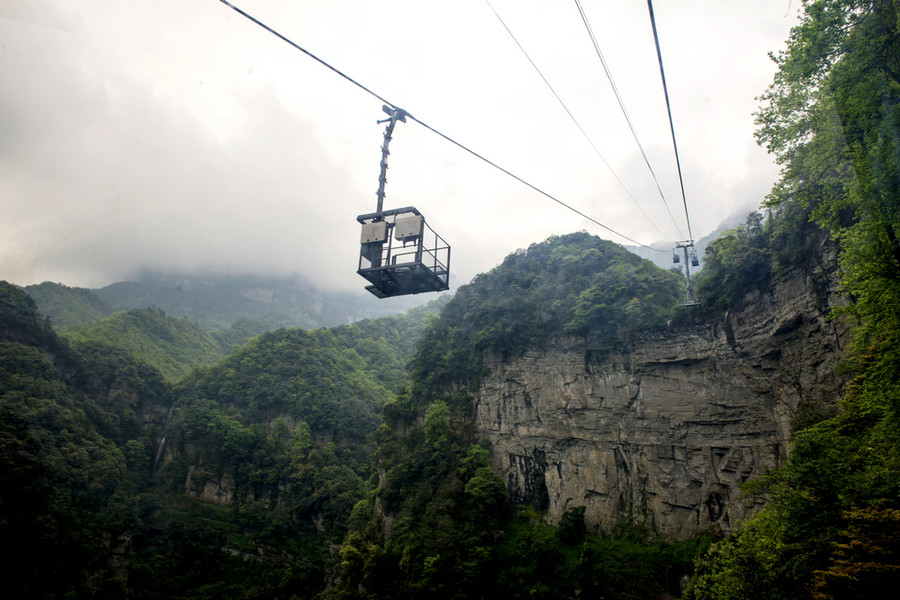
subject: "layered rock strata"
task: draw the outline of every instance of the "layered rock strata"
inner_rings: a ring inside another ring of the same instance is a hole
[[[728,534],[737,522],[759,506],[743,498],[739,485],[782,463],[789,452],[792,428],[825,405],[834,405],[842,385],[834,374],[843,338],[839,327],[829,318],[829,308],[837,298],[834,274],[820,269],[783,277],[770,291],[747,297],[746,309],[714,321],[648,334],[628,344],[597,348],[575,340],[564,341],[547,351],[531,352],[512,360],[488,360],[490,373],[473,393],[477,431],[493,443],[495,467],[504,477],[512,500],[537,504],[553,523],[570,507],[586,506],[585,521],[594,530],[607,531],[629,522],[668,538],[687,538],[705,531]]]

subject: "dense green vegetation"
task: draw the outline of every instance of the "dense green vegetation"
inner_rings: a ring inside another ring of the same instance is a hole
[[[34,302],[19,289],[0,282],[0,466],[0,541],[7,577],[3,586],[10,597],[30,598],[59,597],[91,588],[96,592],[113,594],[121,585],[110,562],[110,541],[133,527],[139,512],[137,490],[149,481],[149,450],[153,429],[140,422],[135,413],[151,414],[157,404],[167,405],[171,399],[162,378],[114,352],[92,369],[36,312]]]
[[[33,569],[18,577],[15,590],[27,595],[167,597],[357,597],[362,583],[376,597],[484,595],[556,597],[576,590],[620,589],[636,599],[678,589],[674,576],[687,568],[697,546],[645,546],[623,533],[616,542],[586,534],[582,513],[569,515],[558,532],[528,506],[511,515],[502,481],[490,470],[490,450],[475,440],[467,423],[468,399],[427,386],[432,369],[443,383],[478,368],[471,363],[455,374],[431,351],[461,352],[436,336],[449,323],[467,339],[477,339],[476,353],[513,354],[548,342],[559,331],[609,343],[625,343],[632,331],[664,321],[679,295],[678,278],[588,234],[572,234],[534,245],[464,290],[440,318],[432,315],[446,300],[404,314],[322,330],[281,330],[260,335],[215,364],[164,377],[152,358],[187,363],[198,355],[189,348],[222,347],[197,327],[155,309],[131,310],[58,337],[29,298],[10,285],[2,323],[4,344],[19,344],[5,355],[2,375],[4,484],[10,508],[27,501],[33,509],[5,515],[10,553],[32,552]],[[513,313],[505,304],[509,285],[525,272],[530,286]],[[603,302],[622,322],[612,324],[584,310],[591,301]],[[53,562],[66,565],[52,583],[40,581],[38,570]],[[406,365],[415,354],[421,379],[410,394]],[[390,514],[392,535],[382,536],[384,514]],[[84,561],[62,561],[63,553],[78,553]],[[54,475],[43,484],[33,473]],[[417,347],[423,327],[432,332]],[[21,541],[30,527],[34,543]],[[42,531],[45,513],[53,525]],[[343,541],[336,555],[328,550]]]
[[[491,448],[474,431],[467,385],[483,374],[485,356],[507,357],[550,346],[561,336],[575,337],[589,347],[629,344],[641,332],[678,318],[681,279],[587,233],[558,236],[518,252],[459,291],[435,317],[436,305],[406,314],[327,329],[263,331],[273,314],[252,314],[213,335],[157,309],[131,310],[61,338],[23,290],[0,282],[0,547],[5,558],[7,596],[19,598],[461,598],[587,598],[654,599],[679,595],[682,574],[697,569],[683,597],[692,600],[877,598],[900,580],[900,221],[900,12],[890,0],[804,0],[805,17],[776,61],[780,69],[758,115],[759,137],[783,164],[783,177],[768,199],[767,215],[754,214],[709,245],[697,286],[703,310],[713,317],[736,307],[788,269],[814,267],[837,251],[850,304],[836,312],[855,327],[844,369],[852,380],[839,409],[801,421],[786,465],[746,488],[768,502],[729,539],[663,543],[628,525],[601,535],[586,531],[583,508],[572,508],[551,528],[535,506],[509,507],[505,482],[491,470]],[[105,311],[87,294],[46,285],[35,287],[64,323],[82,323]],[[164,291],[181,303],[184,290],[170,285]]]
[[[553,238],[510,255],[496,268],[475,278],[470,285],[462,286],[435,322],[425,330],[423,343],[412,364],[413,381],[426,387],[470,380],[478,375],[483,355],[491,353],[501,356],[517,355],[528,349],[542,348],[555,337],[566,334],[582,337],[593,344],[607,344],[626,340],[632,331],[663,326],[673,317],[683,290],[680,277],[628,252],[618,245],[583,232]]]
[[[258,305],[247,313],[260,316],[242,316],[224,329],[207,331],[189,320],[165,314],[163,310],[154,306],[114,312],[93,291],[49,283],[25,287],[43,314],[48,315],[54,328],[75,343],[94,341],[117,346],[157,368],[170,380],[177,381],[199,366],[213,364],[226,356],[235,348],[264,333],[295,325],[298,319],[270,312],[261,315]],[[379,363],[379,368],[393,368],[393,374],[379,373],[391,380],[392,388],[406,378],[405,367],[394,362],[398,352],[407,358],[411,356],[426,314],[437,311],[450,297],[442,296],[428,304],[411,310],[403,317],[388,321],[398,328],[389,341],[381,338],[385,330],[370,319],[359,321],[350,329],[336,328],[344,341],[362,336],[366,351],[387,353],[388,360]],[[207,282],[199,286],[204,304],[214,316],[206,315],[217,323],[237,314],[244,305],[228,299],[229,294],[239,296],[245,302],[255,302],[241,296],[247,286],[254,284],[275,286],[281,295],[287,293],[284,289],[278,289],[276,280],[237,279],[237,281]],[[137,302],[168,294],[186,295],[183,289],[166,287],[159,283],[132,300]],[[194,296],[188,295],[174,305],[183,312]],[[305,301],[310,304],[316,303],[313,292],[308,289]],[[124,283],[113,287],[120,288],[142,287],[138,284]],[[336,321],[347,321],[348,314],[339,317],[334,314],[329,319]],[[293,299],[292,310],[296,310],[299,300]],[[373,346],[375,339],[381,340],[379,349]],[[342,307],[331,307],[338,314]],[[202,312],[193,307],[191,313]]]
[[[533,506],[521,506],[513,511],[507,504],[504,482],[490,468],[490,447],[472,441],[472,431],[466,426],[467,398],[454,394],[432,399],[418,422],[416,402],[404,394],[385,408],[386,425],[379,428],[377,458],[383,484],[352,510],[349,533],[340,549],[339,580],[323,594],[325,598],[571,598],[651,599],[679,592],[679,578],[690,569],[691,561],[710,541],[703,539],[677,543],[650,542],[638,531],[627,528],[601,536],[586,532],[583,507],[567,511],[558,527],[551,527]]]
[[[24,289],[36,303],[42,313],[50,318],[54,328],[59,331],[74,327],[87,325],[106,317],[115,312],[93,292],[83,288],[72,288],[57,283],[45,282],[40,284],[28,286]]]
[[[839,242],[844,289],[855,302],[839,312],[856,325],[854,343],[846,368],[854,377],[839,413],[797,432],[788,464],[752,490],[769,498],[768,508],[744,524],[738,535],[715,545],[697,563],[698,570],[686,597],[691,599],[796,598],[835,599],[876,597],[900,583],[900,353],[900,245],[897,235],[900,219],[900,6],[888,0],[806,0],[802,23],[793,30],[787,50],[776,57],[779,70],[758,115],[758,135],[783,165],[783,178],[768,200],[773,209],[783,213],[806,214]]]
[[[348,535],[341,548],[340,580],[325,593],[328,598],[461,598],[482,597],[541,598],[588,597],[650,598],[679,591],[677,578],[687,571],[698,546],[694,542],[677,546],[643,544],[630,531],[606,538],[586,534],[582,511],[566,516],[559,529],[546,525],[533,507],[520,507],[514,516],[506,501],[505,483],[491,470],[491,451],[473,432],[470,399],[462,392],[453,392],[480,375],[485,355],[510,356],[549,345],[558,336],[576,336],[594,344],[627,344],[632,334],[648,328],[665,327],[682,295],[679,277],[635,256],[616,245],[582,232],[553,238],[507,257],[501,265],[460,288],[455,296],[427,326],[411,364],[412,386],[384,407],[384,423],[377,432],[376,470],[382,475],[372,482],[372,493],[354,508]]]
[[[128,310],[153,306],[164,310],[167,314],[187,319],[208,331],[227,329],[238,320],[245,319],[245,325],[253,323],[264,326],[249,337],[280,328],[302,327],[307,329],[336,326],[361,319],[391,315],[420,304],[421,300],[415,297],[398,298],[388,303],[380,303],[367,293],[333,292],[317,289],[307,281],[296,277],[279,278],[249,275],[230,275],[219,273],[204,273],[193,275],[168,275],[145,271],[133,281],[119,282],[94,291],[102,301],[116,311]]]
[[[222,346],[213,336],[186,320],[168,316],[160,309],[148,308],[116,313],[89,325],[72,328],[65,332],[65,337],[73,342],[98,341],[119,347],[159,369],[168,379],[175,381],[183,377],[196,367],[214,363],[225,356]]]
[[[768,208],[768,219],[756,211],[748,214],[744,223],[734,229],[725,231],[707,246],[702,269],[695,278],[695,295],[702,303],[698,310],[710,317],[716,317],[731,308],[741,306],[749,294],[769,291],[775,278],[797,267],[812,277],[823,279],[815,284],[827,289],[829,283],[826,279],[831,268],[826,265],[833,259],[835,244],[828,232],[810,220],[810,210],[803,205],[792,203]]]
[[[0,535],[10,574],[4,587],[11,597],[262,598],[315,596],[325,585],[330,563],[327,545],[342,540],[352,507],[367,494],[374,434],[382,405],[407,383],[403,369],[430,309],[418,309],[408,316],[366,321],[332,330],[283,330],[262,336],[219,364],[195,372],[175,387],[158,370],[119,347],[92,340],[71,344],[56,334],[28,296],[15,287],[2,282],[0,289]],[[160,311],[144,311],[164,327],[167,320]]]
[[[174,456],[159,469],[157,477],[168,486],[173,504],[172,519],[158,534],[145,536],[146,549],[137,556],[137,566],[148,571],[142,590],[163,597],[174,588],[192,598],[205,593],[276,597],[294,594],[309,598],[324,585],[327,562],[327,544],[343,538],[346,519],[355,503],[365,496],[370,467],[371,435],[377,425],[380,408],[391,394],[367,366],[376,357],[364,357],[351,348],[344,347],[330,330],[283,330],[261,336],[218,365],[198,372],[184,381],[166,443]],[[161,582],[154,577],[160,570],[180,574]],[[170,549],[173,544],[194,561],[189,565]],[[236,557],[231,564],[222,562],[222,547]],[[273,559],[248,564],[248,558],[271,554]]]

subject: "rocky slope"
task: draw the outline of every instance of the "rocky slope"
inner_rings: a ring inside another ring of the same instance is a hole
[[[834,269],[817,268],[810,272],[794,271],[781,278],[768,292],[749,295],[744,309],[711,322],[701,320],[649,334],[625,344],[592,349],[574,338],[508,361],[489,359],[490,372],[473,392],[477,430],[493,443],[495,468],[506,480],[509,494],[516,502],[531,502],[545,510],[553,523],[570,507],[586,506],[585,519],[589,527],[607,531],[628,521],[667,538],[687,538],[704,531],[730,533],[736,522],[756,508],[742,497],[739,485],[781,463],[789,451],[792,425],[835,403],[842,387],[833,369],[841,354],[843,330],[829,318],[829,308],[840,301]]]

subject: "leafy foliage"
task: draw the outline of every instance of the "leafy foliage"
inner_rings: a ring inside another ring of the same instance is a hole
[[[831,242],[827,231],[811,220],[809,208],[797,203],[788,203],[768,208],[768,218],[757,212],[747,214],[745,223],[732,230],[726,230],[706,247],[703,268],[695,278],[696,296],[702,301],[702,310],[708,314],[716,314],[741,306],[747,296],[755,292],[767,292],[775,278],[797,267],[808,273],[814,272],[813,267],[825,265]]]
[[[766,287],[772,280],[772,263],[767,232],[763,227],[761,214],[752,212],[748,217],[746,223],[734,230],[727,231],[707,246],[703,269],[696,279],[696,289],[706,308],[721,311],[736,305],[750,292]]]
[[[129,369],[122,361],[117,369],[108,364],[106,374],[95,373],[84,360],[51,330],[49,323],[37,313],[34,302],[20,290],[0,282],[0,503],[0,543],[11,577],[4,582],[8,594],[14,597],[60,597],[66,594],[114,594],[121,587],[110,564],[112,540],[138,523],[137,488],[149,480],[149,449],[144,443],[143,428],[121,418],[119,396],[98,394],[118,378],[118,389],[136,393],[127,404],[149,404],[166,399],[166,389],[159,376],[147,378],[139,390],[129,390],[126,380],[115,374]]]
[[[471,398],[451,391],[479,376],[484,355],[509,356],[548,345],[555,336],[579,336],[595,343],[622,343],[637,330],[665,325],[681,295],[679,277],[591,235],[580,233],[553,238],[507,257],[501,265],[461,288],[438,317],[429,321],[411,364],[411,389],[384,406],[384,422],[377,434],[378,489],[355,507],[348,535],[341,548],[341,581],[325,595],[330,598],[372,598],[567,597],[591,589],[586,597],[599,597],[615,587],[623,598],[651,598],[672,587],[657,568],[635,571],[612,557],[599,537],[586,535],[583,507],[568,512],[559,530],[544,523],[532,508],[520,508],[521,517],[510,518],[505,483],[493,472],[490,448],[474,436]],[[668,550],[636,544],[632,550],[665,563]],[[693,553],[682,556],[679,569],[687,569]],[[618,589],[606,580],[615,575],[619,580]]]
[[[774,598],[861,598],[900,582],[896,564],[896,512],[900,505],[900,350],[900,246],[896,234],[900,221],[900,17],[897,3],[886,0],[806,0],[803,21],[792,31],[787,50],[775,58],[779,71],[758,115],[758,136],[784,165],[783,176],[768,202],[779,211],[807,212],[816,223],[828,229],[840,244],[844,288],[855,302],[841,312],[855,320],[855,340],[846,369],[856,375],[838,414],[796,433],[794,450],[785,467],[768,478],[759,490],[770,497],[770,505],[731,539],[719,543],[697,563],[698,573],[686,597],[691,599],[767,597]]]
[[[241,597],[245,598],[314,597],[325,585],[329,562],[327,544],[342,539],[353,507],[367,493],[372,441],[382,404],[406,383],[402,371],[429,310],[423,308],[410,317],[363,322],[331,331],[279,331],[259,338],[221,364],[195,372],[174,389],[158,370],[120,347],[97,341],[69,343],[56,334],[25,292],[5,283],[0,286],[0,539],[10,574],[4,587],[12,597],[103,597],[170,598]],[[164,337],[171,320],[159,311],[137,311],[145,329],[157,326]]]
[[[469,285],[461,287],[436,320],[424,331],[422,343],[411,364],[412,379],[428,388],[454,381],[462,382],[477,377],[482,355],[514,356],[527,350],[544,347],[554,337],[563,333],[580,336],[599,343],[619,341],[635,330],[663,325],[671,318],[681,293],[679,277],[628,252],[619,246],[582,232],[555,237],[510,255],[492,271],[477,276]]]
[[[679,594],[682,578],[690,571],[693,558],[710,543],[706,538],[677,543],[647,542],[629,536],[603,537],[582,532],[579,541],[563,539],[556,527],[548,525],[533,507],[521,506],[489,522],[492,530],[486,531],[466,517],[466,512],[452,513],[450,519],[439,519],[433,511],[426,513],[427,527],[410,531],[410,520],[398,521],[388,542],[382,546],[372,525],[372,518],[364,514],[368,507],[362,502],[355,510],[359,523],[366,523],[366,529],[353,529],[341,549],[341,583],[325,593],[325,598],[471,598],[475,597],[518,598],[594,598],[651,599]]]
[[[30,345],[39,346],[45,351],[65,362],[72,362],[72,353],[67,344],[61,342],[54,333],[48,319],[40,315],[33,299],[20,289],[6,282],[0,282],[0,339]]]
[[[183,377],[196,367],[217,362],[225,355],[218,342],[208,333],[184,319],[168,316],[160,309],[148,308],[116,313],[90,325],[70,329],[64,334],[69,340],[79,342],[96,341],[117,346],[159,369],[168,379],[175,381]]]
[[[55,329],[60,332],[73,327],[88,325],[104,318],[115,312],[92,291],[84,288],[71,288],[60,284],[45,282],[40,284],[28,286],[24,288],[26,292],[36,303],[41,313],[49,317]]]

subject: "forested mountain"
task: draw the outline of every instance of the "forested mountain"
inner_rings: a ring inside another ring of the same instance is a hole
[[[574,334],[598,342],[626,337],[634,330],[664,326],[674,315],[682,290],[680,277],[628,252],[618,245],[583,232],[550,239],[510,255],[496,268],[475,278],[471,284],[461,287],[433,325],[426,332],[422,345],[413,362],[412,369],[416,383],[426,385],[462,381],[476,377],[480,368],[478,357],[487,352],[508,356],[544,346],[555,337]]]
[[[521,549],[534,543],[533,561],[550,552],[564,561],[556,568],[576,569],[585,552],[573,550],[586,533],[576,514],[560,536],[531,509],[508,523],[503,483],[488,468],[489,451],[468,433],[450,427],[450,406],[441,387],[449,374],[442,361],[458,362],[469,355],[461,349],[472,341],[475,352],[521,352],[560,333],[624,339],[631,329],[665,322],[679,293],[677,278],[592,235],[575,234],[550,240],[515,255],[463,291],[439,319],[431,319],[429,339],[419,345],[418,371],[433,371],[433,377],[418,377],[416,404],[402,393],[409,383],[406,368],[431,311],[426,306],[403,316],[369,320],[328,330],[283,330],[260,336],[217,365],[202,368],[172,387],[156,370],[129,357],[128,352],[91,340],[70,344],[56,335],[26,295],[10,286],[4,338],[21,342],[5,354],[2,395],[11,433],[3,440],[10,473],[21,473],[15,448],[26,439],[56,436],[74,448],[87,444],[106,449],[107,454],[87,453],[79,463],[60,466],[48,447],[31,458],[32,469],[44,470],[48,460],[77,481],[69,484],[60,474],[33,493],[40,508],[62,483],[69,494],[83,494],[79,477],[98,477],[109,468],[128,475],[91,493],[99,521],[79,521],[63,534],[66,551],[91,553],[91,561],[70,563],[53,583],[31,575],[17,578],[17,590],[36,590],[36,596],[65,591],[84,596],[126,593],[139,597],[243,594],[251,597],[341,595],[362,576],[369,584],[376,562],[386,586],[372,593],[405,595],[426,588],[438,573],[425,578],[419,556],[401,573],[395,560],[414,549],[409,542],[432,537],[430,544],[478,542],[462,585],[469,590],[497,574],[495,562],[504,574],[499,589],[510,590],[519,585],[550,585],[533,562],[521,574],[508,571]],[[648,590],[666,585],[663,565],[671,558],[686,568],[696,548],[659,545],[652,551],[627,539],[615,545],[592,538],[590,556],[604,554],[609,562],[592,576],[615,574],[628,586]],[[46,354],[45,346],[65,358],[75,379],[45,368],[40,376],[59,396],[56,402],[85,417],[52,426],[32,413],[40,391],[21,388],[22,371],[37,369],[5,357],[27,353]],[[372,526],[368,515],[382,501],[386,509],[410,511],[398,521],[413,527],[371,566],[344,577],[358,537]],[[107,324],[136,319],[142,331],[183,327],[183,323],[154,309],[117,314]],[[605,304],[620,323],[609,322],[585,309],[590,298]],[[477,528],[487,526],[509,531],[509,544],[499,547]],[[424,421],[426,445],[420,445],[418,411],[425,397],[436,400]],[[42,554],[35,565],[59,560],[60,547],[52,545],[29,549]],[[6,493],[24,497],[29,484],[13,477]],[[449,344],[436,333],[449,326],[461,343]],[[529,289],[516,300],[507,293],[515,281]],[[626,576],[634,560],[642,565],[643,577]],[[17,522],[23,528],[39,517],[26,511]],[[387,457],[392,457],[387,487],[381,484]],[[329,554],[328,546],[345,541],[340,554]],[[116,506],[109,520],[99,506]],[[22,549],[11,531],[10,551]],[[422,510],[433,512],[438,521],[422,518]],[[441,569],[442,580],[460,573]],[[433,393],[417,396],[434,384]],[[446,583],[447,594],[459,587]]]
[[[65,332],[65,337],[72,342],[82,342],[95,341],[117,346],[157,368],[168,380],[177,381],[198,366],[212,364],[226,356],[226,348],[212,335],[186,320],[167,316],[161,309],[148,308],[116,313],[90,325],[72,328]]]
[[[364,319],[396,314],[427,301],[417,296],[379,304],[377,299],[361,290],[357,293],[321,291],[303,279],[206,274],[179,276],[148,272],[137,277],[135,281],[118,282],[95,291],[98,297],[114,310],[129,310],[137,308],[156,307],[173,316],[186,318],[208,331],[226,329],[240,319],[247,319],[258,323],[255,335],[283,327],[297,327],[310,328],[336,326]]]
[[[674,316],[681,290],[677,276],[631,254],[621,247],[582,232],[551,238],[507,257],[502,264],[460,288],[438,317],[427,326],[410,367],[412,381],[409,391],[385,406],[376,459],[379,486],[373,495],[354,509],[349,534],[340,551],[342,577],[324,596],[339,598],[573,597],[578,594],[593,597],[651,598],[678,591],[678,579],[687,569],[703,539],[677,543],[650,543],[639,529],[626,526],[608,536],[586,535],[583,506],[567,513],[557,527],[549,527],[534,506],[509,507],[506,482],[493,471],[490,446],[474,427],[472,393],[475,382],[485,374],[487,356],[513,356],[545,347],[557,338],[574,336],[599,344],[627,344],[634,333],[665,326]]]
[[[382,405],[406,384],[404,366],[430,310],[423,307],[404,317],[390,317],[327,330],[284,330],[262,336],[217,366],[196,372],[177,387],[167,383],[160,372],[120,348],[93,341],[67,343],[37,311],[33,300],[15,286],[0,284],[0,401],[2,405],[0,533],[9,570],[5,589],[13,597],[123,597],[197,597],[204,594],[311,597],[323,587],[328,567],[328,544],[341,540],[352,504],[364,497],[371,467],[369,459]],[[162,311],[139,311],[134,317],[167,323]]]
[[[95,592],[116,586],[111,554],[119,533],[132,531],[142,509],[138,494],[150,481],[150,463],[155,440],[162,430],[163,418],[172,400],[171,391],[159,374],[113,349],[91,346],[85,350],[97,358],[90,363],[57,336],[36,311],[34,302],[17,288],[2,282],[0,289],[0,397],[3,406],[0,428],[0,513],[0,542],[3,548],[6,593],[11,597],[30,598],[59,597],[85,587],[85,577],[95,577]]]
[[[58,331],[63,331],[72,327],[83,326],[96,322],[112,314],[115,310],[109,306],[92,291],[84,288],[72,288],[57,283],[45,282],[37,285],[26,286],[25,290],[36,303],[42,314],[49,317],[54,328]]]
[[[900,583],[900,177],[900,14],[891,0],[805,0],[804,17],[776,62],[779,70],[758,114],[759,136],[783,165],[783,178],[767,200],[770,219],[755,213],[708,245],[695,289],[702,305],[679,309],[681,278],[585,232],[557,236],[519,251],[457,291],[435,317],[428,309],[326,329],[285,329],[258,336],[216,364],[199,367],[175,384],[130,352],[94,339],[76,343],[59,336],[23,290],[0,283],[0,541],[6,561],[5,592],[16,598],[482,598],[757,599],[834,599],[879,597]],[[649,473],[649,464],[709,464],[706,472],[741,484],[755,514],[725,530],[727,538],[662,539],[656,533],[652,502],[674,513],[722,519],[725,489],[711,490],[701,476],[686,479],[677,497],[660,486],[657,499],[633,493],[644,476],[675,483],[672,473]],[[552,428],[557,450],[588,446],[578,432],[608,430],[612,451],[584,451],[582,467],[604,483],[621,471],[624,490],[597,484],[564,498],[566,511],[550,516],[547,481],[571,476],[541,450],[497,455],[491,440],[525,446]],[[770,473],[759,473],[749,425],[729,396],[711,397],[705,388],[720,380],[737,382],[757,418],[776,420]],[[606,528],[586,522],[587,508],[618,497],[634,498]],[[812,309],[774,316],[746,307],[770,307],[800,288]],[[560,376],[540,361],[563,346],[580,378]],[[691,442],[693,431],[717,440],[726,425],[735,439],[729,447]],[[164,330],[174,323],[158,309],[132,314]],[[632,377],[638,358],[662,372],[654,381]],[[649,441],[637,449],[628,430],[635,422],[646,426]],[[703,412],[667,400],[694,396],[703,404]],[[482,383],[492,377],[494,404],[484,401]],[[843,300],[835,299],[834,272],[842,279]],[[696,339],[705,354],[680,352]],[[663,409],[688,415],[668,421]],[[753,331],[755,347],[739,335]],[[840,373],[828,372],[840,354]],[[239,324],[227,335],[242,339]],[[538,378],[528,366],[551,373]]]
[[[271,313],[260,314],[260,307],[249,304],[235,304],[227,298],[229,293],[246,294],[246,288],[236,288],[234,282],[212,281],[201,286],[203,299],[198,306],[190,304],[197,298],[189,293],[175,304],[176,308],[197,315],[208,307],[212,312],[206,315],[208,322],[218,322],[233,317],[238,318],[223,329],[208,331],[187,319],[169,315],[154,305],[116,312],[91,290],[48,283],[23,288],[29,293],[57,331],[63,332],[67,339],[78,342],[97,341],[123,348],[135,357],[157,367],[169,380],[176,381],[198,366],[213,364],[228,355],[234,348],[265,332],[297,325],[298,318]],[[435,311],[448,300],[449,296],[439,298],[411,311],[408,317],[397,322],[420,324],[421,319],[411,316]],[[394,348],[403,348],[403,352],[410,356],[418,334],[417,326],[410,326],[409,338],[392,340]],[[131,298],[130,303],[152,302],[164,287],[160,284],[156,286],[142,286],[147,295]],[[341,312],[349,307],[329,307],[332,312],[328,320],[343,322],[356,319],[357,312]],[[252,281],[259,285],[279,285],[276,280],[256,280],[244,279],[242,285]],[[315,323],[318,318],[298,320]],[[122,283],[114,287],[129,287],[133,285]]]

